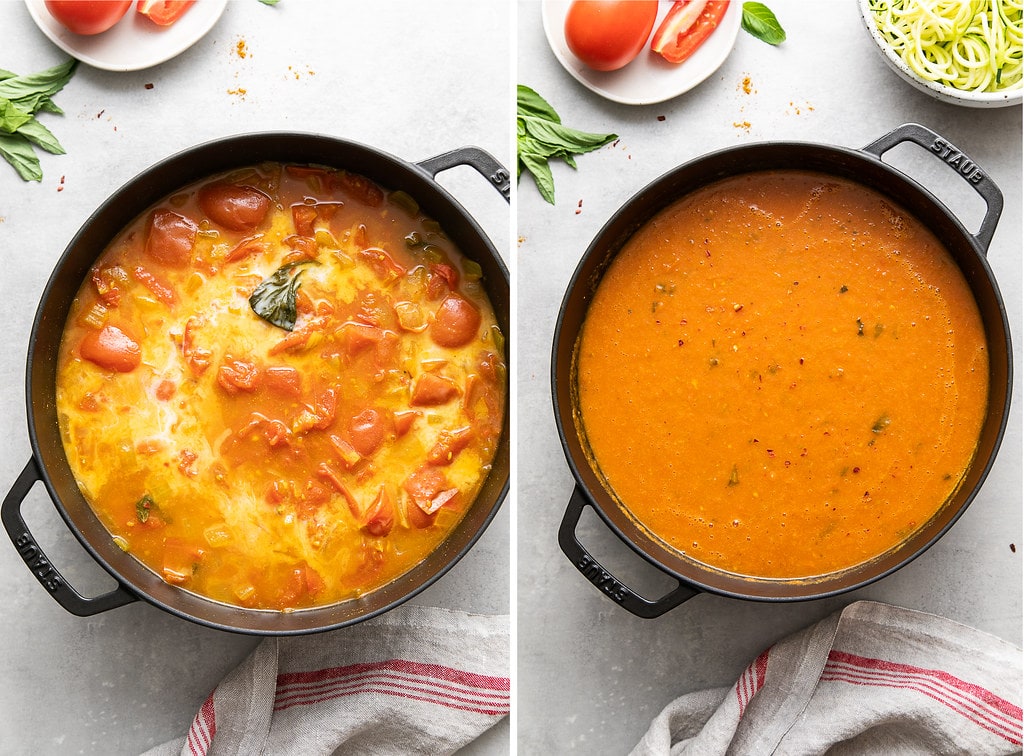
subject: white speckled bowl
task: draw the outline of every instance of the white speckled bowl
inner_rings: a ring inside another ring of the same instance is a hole
[[[894,51],[875,26],[869,7],[869,0],[859,0],[859,7],[864,24],[880,54],[893,71],[902,79],[917,89],[943,102],[962,106],[978,108],[993,108],[1020,105],[1024,96],[1024,87],[996,92],[976,92],[966,91],[928,81],[916,75]]]

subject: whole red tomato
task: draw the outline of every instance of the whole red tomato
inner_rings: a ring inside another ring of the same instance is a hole
[[[571,52],[590,68],[601,71],[609,71],[621,68],[634,59],[645,46],[654,25],[658,11],[658,0],[573,0],[566,16],[564,29],[566,42]]]
[[[109,29],[121,19],[132,5],[132,0],[45,0],[45,6],[55,20],[75,34],[92,35],[101,33]]]

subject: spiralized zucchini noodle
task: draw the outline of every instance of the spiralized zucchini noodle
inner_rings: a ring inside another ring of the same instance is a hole
[[[1022,88],[1024,33],[1022,27],[1024,0],[869,0],[869,7],[879,32],[912,72],[924,80],[966,91],[995,92]]]

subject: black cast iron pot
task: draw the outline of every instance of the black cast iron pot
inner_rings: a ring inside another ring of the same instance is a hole
[[[32,456],[2,504],[2,521],[15,547],[36,578],[66,610],[80,616],[92,615],[142,598],[180,617],[223,630],[262,635],[292,635],[335,629],[375,616],[411,598],[441,577],[471,548],[494,517],[507,493],[509,474],[509,433],[506,421],[494,463],[474,504],[446,541],[415,568],[390,583],[362,597],[329,606],[286,613],[245,609],[214,602],[169,584],[117,547],[80,493],[64,455],[55,406],[55,365],[63,328],[72,301],[92,264],[115,234],[146,209],[174,191],[213,174],[266,161],[319,164],[362,174],[388,189],[408,192],[428,216],[437,221],[460,250],[483,267],[485,286],[504,334],[509,335],[509,272],[489,239],[467,211],[433,178],[442,171],[465,164],[478,171],[508,200],[510,188],[509,172],[491,156],[476,147],[461,148],[413,164],[367,146],[323,135],[273,132],[229,137],[188,149],[149,168],[119,189],[90,217],[69,244],[46,285],[32,328],[27,365],[27,409]],[[23,500],[37,481],[42,481],[62,518],[92,557],[116,579],[118,585],[111,593],[85,598],[67,583],[45,556],[20,513]]]
[[[722,150],[677,167],[638,192],[604,225],[580,261],[563,300],[554,337],[551,378],[555,413],[563,450],[576,482],[559,530],[559,545],[580,572],[615,602],[640,617],[656,617],[701,592],[761,601],[793,601],[823,598],[860,588],[904,566],[929,548],[954,524],[978,493],[994,461],[1009,416],[1012,376],[1010,333],[1005,307],[985,256],[1002,209],[1002,194],[984,171],[959,149],[937,134],[918,124],[905,124],[860,150],[808,143],[766,143]],[[763,579],[727,573],[691,560],[654,539],[628,516],[603,485],[600,470],[594,468],[576,423],[575,349],[588,306],[606,268],[630,236],[660,210],[687,193],[722,178],[757,170],[802,169],[843,177],[882,193],[914,215],[943,240],[966,278],[980,310],[989,347],[990,392],[988,409],[974,460],[959,490],[933,519],[895,549],[867,563],[812,580]],[[954,215],[920,184],[881,160],[882,155],[903,142],[917,144],[945,163],[984,199],[987,209],[978,233],[971,235]],[[654,600],[642,596],[607,571],[582,545],[575,530],[586,506],[592,507],[611,531],[645,560],[675,580],[678,586]]]

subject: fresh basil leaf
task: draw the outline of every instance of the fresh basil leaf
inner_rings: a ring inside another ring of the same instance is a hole
[[[524,85],[517,85],[517,110],[522,115],[530,115],[555,122],[560,123],[560,118],[550,104],[534,90]]]
[[[299,278],[300,270],[291,275],[291,270],[298,265],[312,263],[312,259],[284,265],[257,286],[249,299],[250,305],[255,314],[274,325],[288,331],[293,331],[297,319],[296,300],[296,293],[300,285]]]
[[[33,117],[18,129],[17,133],[25,137],[35,145],[52,154],[65,154],[65,150],[59,143],[55,136],[41,123]]]
[[[40,96],[52,96],[61,90],[70,79],[77,66],[78,60],[70,59],[64,63],[35,73],[22,76],[16,76],[0,80],[0,96],[25,107],[19,100],[30,99],[36,102]]]
[[[553,176],[549,165],[546,159],[535,155],[528,154],[521,157],[521,163],[533,177],[536,185],[542,197],[548,202],[553,205],[555,204]]]
[[[42,177],[40,162],[27,138],[19,134],[8,134],[0,133],[0,154],[17,172],[21,178],[27,181],[41,181]]]
[[[19,108],[9,100],[4,99],[0,99],[0,131],[7,133],[14,133],[21,127],[33,119],[32,115]]]
[[[772,11],[762,3],[749,1],[743,3],[741,26],[744,30],[760,40],[772,45],[778,45],[785,41],[786,33]]]
[[[589,133],[564,126],[559,116],[548,102],[533,90],[525,85],[517,85],[517,180],[521,179],[523,168],[531,174],[543,198],[551,204],[555,203],[553,178],[549,163],[551,159],[560,158],[573,168],[577,168],[574,156],[592,151],[618,138],[616,134]]]
[[[570,153],[579,154],[592,151],[618,138],[616,134],[605,134],[589,133],[566,127],[561,124],[532,117],[524,117],[524,124],[527,132],[538,141],[561,148]]]
[[[67,84],[79,64],[75,59],[69,59],[63,63],[35,73],[22,76],[0,68],[0,154],[17,172],[25,180],[41,181],[42,177],[40,162],[33,148],[33,144],[52,154],[62,154],[66,152],[53,134],[33,116],[39,112],[64,113],[51,98]]]

